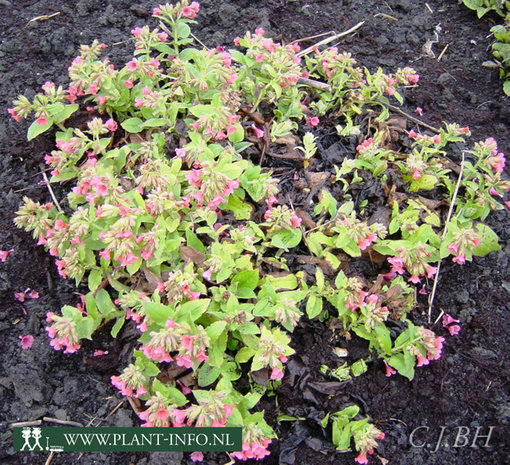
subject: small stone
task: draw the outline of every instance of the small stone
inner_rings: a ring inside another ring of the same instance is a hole
[[[461,290],[457,293],[456,298],[457,302],[461,304],[467,304],[469,300],[470,296],[468,291],[464,289],[462,290]]]
[[[64,421],[69,419],[67,414],[66,410],[62,409],[57,409],[54,414],[55,418],[59,419],[60,420],[64,420]]]

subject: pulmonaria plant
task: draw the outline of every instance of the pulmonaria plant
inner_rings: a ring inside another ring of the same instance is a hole
[[[48,82],[32,102],[21,95],[8,111],[15,120],[35,115],[28,132],[29,140],[57,125],[55,149],[44,157],[54,181],[71,186],[62,208],[25,198],[14,220],[54,257],[59,274],[89,288],[76,307],[64,306],[61,315],[49,312],[47,330],[54,348],[72,354],[106,322],[112,322],[111,333],[114,338],[128,325],[136,327],[140,337],[131,363],[110,380],[122,395],[139,399],[141,407],[137,413],[144,426],[242,426],[244,446],[230,456],[242,460],[266,457],[275,434],[256,407],[265,391],[276,389],[285,377],[285,366],[296,351],[291,336],[305,312],[309,319],[338,324],[346,341],[356,336],[366,341],[370,351],[383,360],[387,375],[399,373],[412,380],[416,369],[440,357],[445,338],[412,322],[412,311],[417,305],[415,284],[424,294],[437,273],[439,261],[450,256],[457,265],[498,249],[497,236],[482,222],[492,210],[504,208],[499,200],[510,186],[502,177],[506,159],[493,139],[474,144],[461,167],[447,158],[452,144],[465,142],[470,129],[448,124],[435,136],[401,129],[399,151],[394,150],[387,123],[390,99],[403,100],[398,87],[415,85],[420,77],[409,67],[391,74],[359,68],[350,54],[333,47],[303,55],[298,46],[273,42],[261,28],[233,41],[241,49],[193,48],[190,27],[200,8],[196,1],[156,6],[152,14],[161,22],[160,28],[134,27],[135,55],[118,70],[102,55],[107,47],[98,41],[83,47],[69,68],[70,84],[66,90]],[[357,419],[358,407],[331,415],[332,440],[342,451],[354,445],[358,463],[365,463],[384,434],[365,419]],[[328,162],[314,131],[327,118],[337,121],[338,138],[354,149],[332,176],[313,171],[317,161]],[[286,178],[264,167],[264,156],[277,158],[282,149],[296,154],[293,179],[306,196],[295,209],[283,192]],[[390,206],[379,216],[371,203],[358,197],[367,182]],[[77,129],[68,118],[81,107],[88,109],[89,120]],[[355,262],[371,261],[372,275],[359,273]],[[458,321],[450,317],[441,331],[457,334]],[[356,377],[367,370],[364,359],[351,366]],[[445,223],[440,207],[452,205],[453,218]],[[305,256],[306,269],[298,271],[295,264]],[[362,122],[374,119],[360,138]],[[323,80],[319,89],[309,87],[315,78]],[[436,193],[437,201],[429,200],[427,193]],[[11,251],[2,251],[3,261]],[[187,369],[191,376],[179,377]]]

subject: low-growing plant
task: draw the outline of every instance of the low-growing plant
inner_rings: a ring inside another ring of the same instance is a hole
[[[110,381],[123,395],[140,399],[142,407],[137,413],[145,426],[243,426],[243,450],[230,455],[241,460],[263,458],[275,433],[256,406],[266,390],[277,388],[284,375],[285,365],[296,350],[291,335],[302,318],[336,321],[346,342],[355,335],[367,341],[371,353],[384,361],[387,377],[397,372],[413,380],[415,369],[441,357],[444,338],[412,322],[412,311],[417,304],[416,291],[427,293],[440,261],[449,257],[459,265],[498,249],[497,237],[483,221],[492,210],[504,208],[497,200],[510,186],[501,176],[506,159],[492,139],[474,144],[459,167],[448,155],[470,135],[469,129],[449,124],[435,136],[401,129],[398,149],[388,136],[389,97],[403,101],[397,87],[417,84],[419,77],[410,67],[391,75],[358,67],[351,55],[332,47],[301,59],[298,46],[273,42],[260,28],[234,40],[237,49],[191,47],[190,25],[200,9],[197,1],[157,6],[153,15],[161,21],[159,29],[134,28],[135,57],[119,69],[100,56],[106,46],[97,41],[82,48],[69,69],[70,85],[66,90],[47,81],[32,101],[20,96],[8,112],[16,119],[36,117],[28,131],[29,140],[56,126],[56,150],[45,156],[53,181],[73,186],[62,206],[25,199],[14,220],[53,255],[60,275],[88,288],[77,306],[63,306],[61,316],[49,311],[47,330],[54,348],[71,354],[108,321],[114,338],[128,322],[139,330],[139,342],[130,365]],[[359,409],[352,406],[323,419],[332,424],[333,442],[344,451],[353,440],[360,464],[385,435],[365,419],[356,419]],[[335,121],[340,139],[357,148],[346,154],[335,174],[313,171],[315,159],[326,161],[314,132],[324,117]],[[281,177],[261,166],[264,156],[291,159],[296,179],[324,179],[318,189],[308,180],[301,210],[295,210],[281,190]],[[364,185],[377,186],[387,204],[387,219],[373,220],[374,205],[355,196]],[[346,367],[321,372],[344,380],[368,370],[364,359]],[[316,269],[312,275],[289,265],[289,258],[300,251]],[[348,262],[371,261],[375,273],[367,275],[349,271]],[[86,109],[87,124],[77,128],[71,115]],[[309,87],[312,80],[320,80],[327,86]]]
[[[476,11],[478,18],[480,18],[486,14],[490,12],[494,12],[501,16],[505,16],[506,12],[510,10],[510,2],[507,0],[463,0],[464,5],[473,10]]]
[[[463,0],[463,3],[469,8],[476,11],[479,19],[487,13],[493,12],[504,18],[504,24],[500,24],[493,26],[490,30],[495,40],[491,46],[494,61],[488,61],[484,62],[484,66],[491,68],[496,66],[500,71],[500,78],[504,81],[503,85],[503,89],[506,95],[510,95],[510,5],[510,1],[504,0]]]

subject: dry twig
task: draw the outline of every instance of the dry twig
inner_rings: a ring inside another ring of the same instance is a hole
[[[417,124],[422,126],[438,134],[440,133],[440,130],[436,128],[425,123],[411,115],[410,115],[399,108],[390,104],[385,105],[393,111],[395,111],[405,116],[410,120],[416,123]]]
[[[55,203],[56,207],[59,212],[62,212],[62,208],[61,208],[59,203],[52,189],[48,178],[45,172],[43,171],[41,171],[41,173],[44,179],[46,185],[49,191],[53,201]]]
[[[348,30],[338,34],[329,37],[317,43],[313,46],[307,48],[297,53],[297,56],[302,56],[306,55],[312,51],[313,51],[314,47],[319,47],[319,46],[328,44],[333,41],[339,38],[347,35],[355,31],[361,27],[366,21],[362,21],[357,24]]]
[[[457,195],[459,190],[463,175],[464,168],[465,156],[464,151],[462,154],[462,158],[459,177],[457,182],[447,218],[445,223],[446,225],[444,229],[442,234],[441,241],[443,241],[446,235],[447,231],[447,225],[452,217],[453,211],[455,204]],[[431,319],[432,308],[436,292],[440,271],[442,258],[438,263],[437,270],[435,276],[433,287],[432,291],[429,297],[428,322],[430,325]]]
[[[25,28],[29,26],[32,23],[38,21],[44,21],[52,18],[60,14],[60,12],[57,12],[50,15],[44,15],[33,18],[29,21],[25,27]]]

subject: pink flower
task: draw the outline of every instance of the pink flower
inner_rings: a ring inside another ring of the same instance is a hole
[[[17,113],[15,109],[11,108],[8,108],[8,112],[15,121],[19,122],[21,118],[20,117]]]
[[[66,224],[62,219],[58,219],[55,221],[54,228],[56,230],[58,230],[65,229],[67,225]]]
[[[508,209],[510,209],[510,200],[508,201],[506,201],[505,204]]]
[[[114,119],[110,118],[104,124],[105,127],[109,130],[113,132],[114,132],[118,129],[118,125],[116,121]]]
[[[187,417],[187,413],[186,410],[181,410],[175,409],[171,412],[174,417],[177,424],[184,424],[185,421]]]
[[[38,292],[39,291],[33,290],[28,294],[31,299],[38,299],[40,296]]]
[[[460,330],[461,330],[461,326],[459,325],[451,325],[446,328],[449,332],[451,336],[455,336],[455,335],[459,334]]]
[[[429,266],[426,267],[427,278],[430,279],[435,275],[437,271],[437,267]]]
[[[391,257],[386,260],[392,265],[392,272],[393,272],[400,274],[404,274],[404,270],[403,265],[404,265],[403,260],[401,257],[397,256],[398,257]]]
[[[42,114],[36,121],[36,123],[41,126],[47,125],[48,123],[48,122],[47,118],[45,114]]]
[[[259,129],[255,124],[252,124],[251,126],[255,133],[255,136],[259,138],[263,138],[264,136],[264,130]]]
[[[386,377],[389,377],[397,373],[397,371],[390,366],[385,360],[384,362],[386,370]]]
[[[451,336],[457,335],[460,331],[461,329],[460,325],[451,323],[459,323],[459,320],[455,319],[448,314],[445,314],[442,319],[442,325],[449,331]]]
[[[256,28],[255,30],[255,34],[259,36],[264,36],[265,32],[263,28]]]
[[[368,459],[365,453],[360,453],[354,460],[360,464],[366,464],[368,463]]]
[[[153,15],[156,16],[161,16],[161,11],[159,7],[155,7],[154,9],[153,7]]]
[[[121,257],[121,266],[127,266],[131,265],[137,261],[138,259],[138,257],[132,253],[130,252],[125,256]]]
[[[99,82],[95,81],[91,83],[88,88],[88,92],[93,95],[97,94],[98,90],[98,83]]]
[[[452,259],[453,262],[457,264],[461,265],[465,264],[465,255],[460,254]]]
[[[34,337],[31,335],[27,335],[25,336],[19,336],[20,341],[22,349],[26,350],[31,348],[34,340]]]
[[[200,462],[204,460],[203,453],[199,451],[198,452],[194,452],[190,454],[190,459],[194,462]]]
[[[272,370],[270,378],[272,380],[274,380],[283,378],[283,372],[280,368],[276,367],[275,366]]]
[[[0,260],[1,262],[5,262],[7,259],[10,253],[12,253],[14,249],[10,249],[10,250],[3,251],[5,250],[0,250]]]
[[[458,244],[454,243],[447,245],[447,249],[453,254],[458,254]]]
[[[491,187],[489,191],[490,195],[495,196],[503,197],[503,195],[498,192],[494,187]]]
[[[163,407],[161,407],[156,413],[155,417],[156,419],[164,421],[165,420],[170,416],[170,412],[166,409]]]
[[[307,117],[306,119],[306,123],[312,127],[314,127],[318,125],[320,121],[318,117],[314,116],[315,117]]]
[[[124,81],[123,85],[129,88],[130,90],[134,85],[133,80],[131,79],[127,79],[129,80]]]
[[[420,283],[421,281],[419,277],[420,276],[415,275],[412,275],[408,280],[408,281],[413,283],[416,284]]]
[[[441,139],[440,135],[436,135],[435,137],[434,135],[433,142],[436,144],[440,144],[441,140]]]
[[[212,270],[210,267],[209,269],[205,271],[202,273],[202,277],[208,281],[211,281],[212,271]]]
[[[267,203],[268,207],[272,207],[273,205],[278,204],[278,200],[274,195],[270,195],[266,200],[266,205]]]
[[[184,354],[186,355],[182,356],[177,355],[176,358],[176,362],[177,366],[181,366],[187,368],[191,368],[193,367],[193,363],[189,354]]]
[[[152,250],[145,248],[141,251],[140,255],[144,260],[148,260],[153,257],[153,250]]]
[[[295,215],[291,217],[291,223],[294,228],[296,228],[300,227],[302,222],[301,218],[300,218]]]
[[[415,110],[415,114],[416,113],[420,116],[424,115],[423,114],[423,109],[421,107],[417,107]]]
[[[106,249],[99,252],[99,255],[106,260],[110,260],[111,258],[111,254],[110,250]]]
[[[144,30],[140,27],[135,27],[135,28],[131,30],[131,34],[135,36],[135,37],[139,37],[143,31]]]
[[[412,177],[415,180],[421,179],[422,175],[419,170],[415,168],[413,172]]]
[[[411,83],[417,83],[419,80],[420,76],[417,74],[413,75],[408,76],[408,82]]]
[[[421,355],[419,355],[417,359],[417,367],[425,366],[429,364],[429,359]]]
[[[201,178],[201,170],[197,170],[193,169],[185,175],[186,178],[188,182],[191,186],[200,187],[202,183]]]
[[[409,138],[413,139],[417,137],[417,135],[416,131],[413,130],[409,131],[409,135],[408,133]]]
[[[126,65],[128,69],[133,72],[137,69],[138,65],[137,61],[138,60],[134,59],[130,61]]]
[[[256,62],[260,63],[261,62],[263,61],[265,57],[264,54],[258,53],[260,54],[257,54],[255,58]]]
[[[101,350],[95,350],[93,354],[94,357],[97,357],[107,355],[108,352]]]

